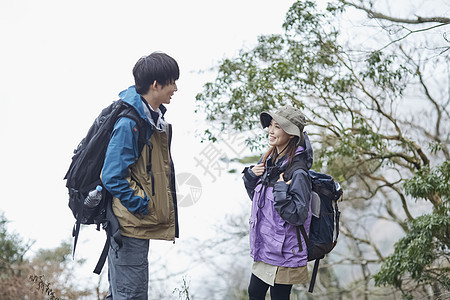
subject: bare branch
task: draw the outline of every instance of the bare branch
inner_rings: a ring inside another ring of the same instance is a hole
[[[385,201],[386,199],[385,208],[386,210],[389,215],[393,219],[390,221],[394,221],[406,232],[407,230],[407,223],[403,220],[399,218],[392,207],[392,201],[390,197],[387,196],[389,195],[385,195]],[[383,191],[380,192],[384,193]]]
[[[425,17],[417,16],[416,19],[410,19],[398,18],[386,15],[382,13],[374,11],[371,9],[356,4],[348,1],[342,0],[342,3],[353,7],[357,9],[365,11],[368,15],[369,18],[376,19],[381,19],[396,23],[413,24],[435,23],[439,23],[443,25],[450,24],[450,18],[446,17]]]
[[[396,121],[392,116],[388,114],[382,109],[381,105],[375,96],[370,93],[366,88],[363,82],[355,72],[340,55],[336,53],[336,56],[347,69],[347,70],[351,72],[354,78],[355,78],[359,85],[359,87],[363,92],[366,95],[370,98],[376,107],[375,111],[376,111],[389,120],[392,125],[394,126],[396,131],[400,137],[402,136],[402,132],[398,125]]]
[[[410,30],[406,28],[404,28],[408,30],[408,33],[401,37],[390,42],[386,45],[378,50],[379,51],[383,50],[391,45],[400,41],[406,38],[412,34],[420,32],[426,31],[439,27],[444,26],[449,24],[440,24],[438,25],[432,26],[430,27],[417,30]],[[450,48],[445,48],[441,54],[448,50]]]
[[[400,189],[395,186],[394,183],[389,182],[387,179],[381,176],[380,177],[376,177],[372,175],[368,174],[365,175],[367,176],[373,180],[375,180],[380,181],[385,183],[387,187],[388,187],[395,191],[399,196],[401,200],[403,209],[405,213],[407,218],[411,221],[414,220],[414,219],[409,211],[407,204],[405,195],[400,191]]]
[[[381,252],[375,244],[370,240],[357,237],[351,232],[347,226],[343,225],[341,228],[340,232],[351,239],[356,243],[360,243],[365,244],[369,246],[373,249],[375,253],[378,257],[380,261],[384,261],[385,259]]]

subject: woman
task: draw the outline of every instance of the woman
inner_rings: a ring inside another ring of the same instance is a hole
[[[268,127],[269,142],[270,148],[257,165],[245,169],[243,178],[246,189],[253,202],[250,223],[250,241],[251,255],[254,261],[250,283],[248,289],[250,300],[264,299],[270,286],[271,299],[289,299],[293,284],[305,283],[308,279],[307,262],[307,249],[305,241],[300,235],[298,229],[302,225],[308,233],[311,217],[310,207],[311,187],[311,181],[307,171],[312,166],[313,156],[312,149],[307,135],[303,131],[306,121],[305,116],[296,108],[289,106],[282,106],[275,112],[263,112],[260,116],[261,123],[264,128]],[[291,178],[284,179],[284,172],[294,163],[305,166],[294,171]]]

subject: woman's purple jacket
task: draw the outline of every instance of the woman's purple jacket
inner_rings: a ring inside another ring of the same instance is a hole
[[[243,180],[248,193],[252,201],[252,211],[250,219],[250,245],[251,255],[255,261],[261,261],[275,266],[292,267],[306,266],[307,262],[307,248],[303,236],[301,239],[302,251],[300,251],[296,227],[303,224],[307,233],[309,232],[311,217],[310,201],[311,195],[311,179],[305,170],[299,169],[293,173],[292,180],[289,185],[284,182],[277,182],[279,175],[274,176],[268,173],[268,163],[270,156],[265,163],[266,167],[265,173],[258,177],[248,167],[244,171]],[[296,159],[305,159],[305,165],[310,168],[313,161],[312,147],[305,132],[305,140],[306,148],[299,146],[296,152]],[[287,159],[282,158],[277,162],[276,166],[280,167],[287,163]],[[269,184],[261,184],[268,175],[272,178]]]

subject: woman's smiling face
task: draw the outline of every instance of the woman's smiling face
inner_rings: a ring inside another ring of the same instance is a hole
[[[292,135],[287,134],[280,126],[277,122],[272,119],[268,127],[269,141],[269,145],[277,148],[278,152],[279,152],[285,148],[289,142],[294,136]]]

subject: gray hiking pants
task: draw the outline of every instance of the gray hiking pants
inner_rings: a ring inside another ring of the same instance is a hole
[[[105,299],[110,300],[148,300],[148,281],[149,277],[148,264],[149,240],[132,238],[122,236],[123,244],[120,249],[113,239],[111,239],[111,245],[108,254],[108,273],[109,289],[108,294]]]

